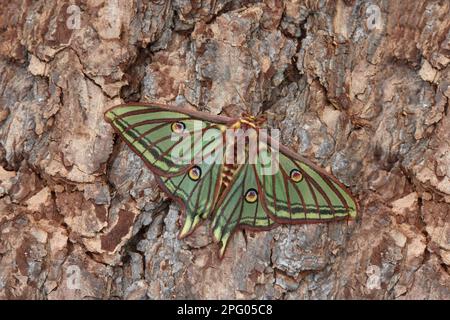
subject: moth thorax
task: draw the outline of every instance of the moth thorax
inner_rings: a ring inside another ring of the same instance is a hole
[[[247,118],[242,118],[240,121],[240,128],[242,128],[244,130],[251,129],[249,128],[256,129],[257,127],[257,126],[255,122],[255,118],[253,117],[245,117]]]

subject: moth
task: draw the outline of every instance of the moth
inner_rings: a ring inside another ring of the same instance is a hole
[[[271,229],[281,224],[294,224],[326,222],[357,218],[357,203],[347,188],[334,177],[310,161],[280,144],[261,127],[261,119],[246,114],[238,118],[209,114],[155,103],[148,104],[133,103],[116,106],[106,111],[105,118],[135,153],[139,155],[153,173],[160,187],[174,200],[179,204],[184,218],[178,238],[183,238],[192,233],[200,223],[212,217],[213,238],[220,246],[219,255],[221,259],[232,235],[236,230],[245,229],[258,231]]]

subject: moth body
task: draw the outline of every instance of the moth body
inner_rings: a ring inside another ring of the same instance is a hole
[[[238,229],[267,230],[282,224],[291,224],[329,222],[356,218],[358,207],[349,190],[333,176],[313,163],[285,147],[265,132],[261,125],[265,122],[264,116],[256,117],[244,113],[239,119],[219,116],[157,104],[142,104],[136,103],[117,106],[110,109],[105,113],[105,118],[122,137],[132,150],[138,154],[155,175],[155,179],[164,191],[179,204],[184,216],[179,236],[182,238],[192,233],[201,222],[212,217],[212,236],[220,245],[219,257],[223,257],[227,245],[233,233]],[[175,161],[179,152],[174,152],[177,148],[192,150],[186,162]],[[181,139],[179,134],[187,134],[188,139]],[[277,170],[272,170],[271,164],[276,163]],[[202,135],[208,133],[208,139],[203,140]],[[272,155],[276,155],[277,161],[272,161]],[[197,162],[198,157],[203,161]],[[221,151],[216,153],[215,148]]]

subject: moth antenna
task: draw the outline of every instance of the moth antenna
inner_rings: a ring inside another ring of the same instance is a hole
[[[249,115],[251,115],[251,112],[252,110],[246,100],[241,95],[236,87],[237,86],[233,84],[233,87],[236,92],[241,100],[244,104],[247,109],[246,113]],[[228,55],[228,62],[230,66],[231,64],[231,57],[229,53]]]
[[[228,109],[222,108],[221,113],[225,114],[227,117],[234,117],[226,110]]]
[[[237,88],[236,87],[235,85],[234,88],[236,92],[247,109],[246,112],[246,114],[251,115],[251,108],[249,104],[248,103],[239,92]]]
[[[280,121],[284,119],[284,116],[283,116],[279,114],[274,113],[270,111],[264,111],[264,114],[267,115],[268,120],[269,118],[273,120],[277,120]]]

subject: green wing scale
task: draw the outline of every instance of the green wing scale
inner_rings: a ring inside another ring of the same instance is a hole
[[[176,151],[184,148],[201,152],[203,147],[201,136],[206,133],[210,136],[221,136],[224,126],[214,123],[203,121],[183,113],[165,109],[155,106],[153,107],[145,105],[126,105],[112,108],[106,112],[105,117],[133,150],[139,155],[150,168],[153,171],[159,175],[179,175],[183,170],[187,170],[187,165],[193,162],[193,158],[197,155],[192,152],[185,154],[192,158],[175,161],[172,156]],[[210,144],[222,142],[219,139],[215,140],[211,139],[208,148],[213,148],[218,147]],[[182,133],[188,134],[192,139],[182,139]],[[189,144],[188,146],[182,144]]]
[[[216,241],[220,243],[220,257],[224,254],[228,241],[233,233],[238,228],[256,230],[268,230],[278,225],[266,212],[262,203],[261,191],[258,185],[256,171],[256,166],[251,164],[243,164],[237,171],[227,190],[224,191],[221,199],[219,200],[212,224],[213,234]]]
[[[213,164],[209,165],[204,162],[193,166],[184,174],[172,177],[155,177],[160,185],[179,202],[185,214],[183,226],[178,237],[182,238],[192,233],[195,228],[202,220],[206,219],[214,208],[215,201],[218,196],[218,192],[221,181],[221,174],[222,164]]]
[[[259,143],[256,152],[244,150],[246,162],[235,166],[231,173],[224,160],[224,155],[228,150],[235,149],[236,141],[228,138],[225,133],[227,129],[254,128],[259,137],[260,133],[254,117],[234,118],[224,117],[157,104],[135,104],[118,105],[105,112],[105,118],[133,151],[139,155],[154,174],[156,180],[164,191],[178,203],[184,215],[184,222],[179,234],[180,238],[190,235],[200,223],[212,216],[212,225],[213,237],[220,245],[219,257],[223,257],[226,247],[234,232],[240,229],[267,230],[282,224],[315,223],[357,218],[357,204],[349,191],[335,178],[324,170],[281,145],[277,149],[274,141],[269,137],[265,143]],[[277,153],[277,171],[267,174],[267,156]]]
[[[281,223],[310,222],[319,222],[329,220],[336,220],[349,217],[354,218],[356,214],[356,206],[353,200],[349,197],[347,192],[337,183],[313,167],[299,160],[293,159],[280,152],[279,157],[279,169],[277,173],[273,175],[265,175],[259,174],[259,182],[264,194],[264,203],[268,213],[272,218]]]
[[[225,127],[221,124],[204,121],[196,117],[155,105],[123,105],[111,109],[105,113],[105,117],[133,150],[142,158],[152,171],[156,173],[155,178],[162,189],[178,202],[185,214],[183,227],[179,235],[180,239],[192,232],[202,219],[206,219],[214,207],[221,180],[221,164],[220,153],[213,152],[223,147],[222,131]],[[192,151],[186,153],[187,159],[182,163],[174,161],[172,157],[177,148],[181,150],[185,147]],[[191,139],[173,139],[174,133],[187,133]],[[200,163],[195,164],[195,156],[201,153],[205,155]],[[207,146],[201,146],[204,141]],[[218,121],[222,119],[211,119]]]

